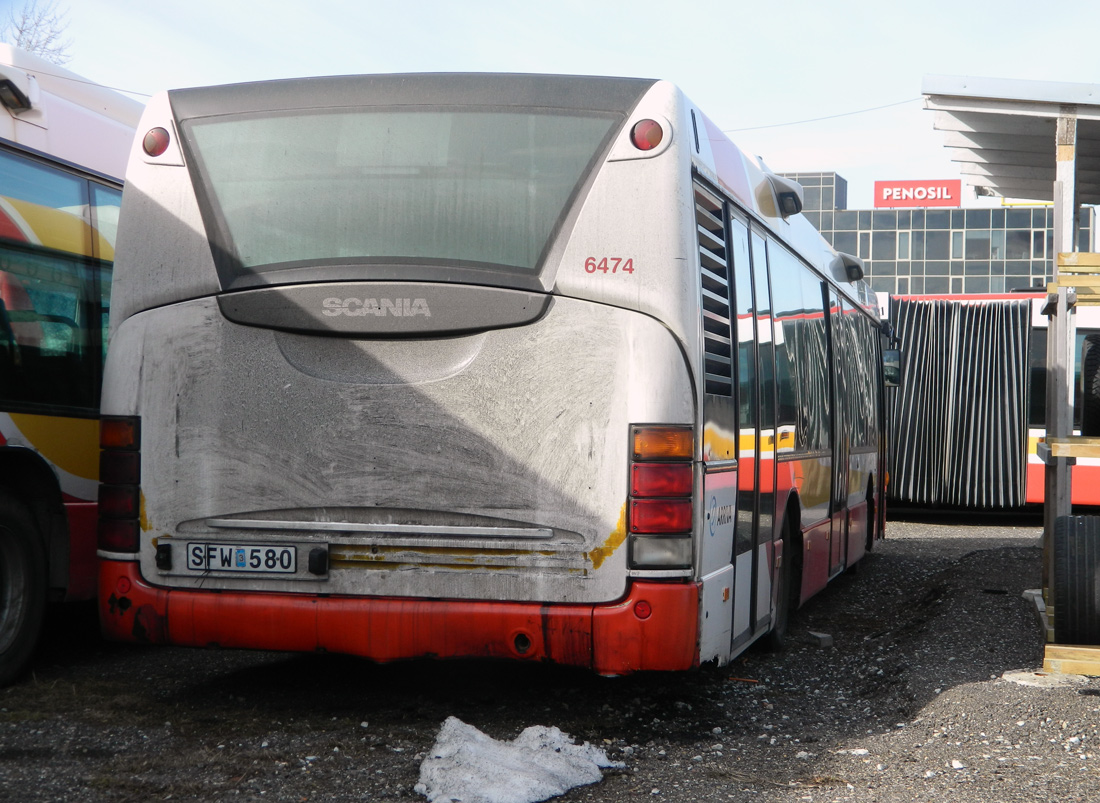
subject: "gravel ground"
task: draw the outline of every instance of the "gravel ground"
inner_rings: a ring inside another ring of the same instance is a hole
[[[382,667],[344,657],[136,647],[101,643],[94,635],[94,615],[84,608],[55,614],[32,677],[0,692],[0,801],[242,800],[247,801],[414,801],[420,764],[445,718],[453,715],[498,739],[511,739],[529,725],[550,725],[601,747],[626,769],[606,771],[602,782],[564,795],[570,801],[897,801],[1100,801],[1100,679],[1041,677],[1042,642],[1033,612],[1020,595],[1040,584],[1040,527],[1037,518],[944,516],[891,521],[887,538],[864,563],[794,614],[791,646],[784,654],[752,649],[727,670],[607,679],[551,666],[471,662],[415,662]],[[833,647],[822,646],[814,633],[831,635]]]

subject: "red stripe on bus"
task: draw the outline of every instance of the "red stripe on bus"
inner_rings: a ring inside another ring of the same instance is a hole
[[[27,242],[28,239],[23,231],[9,215],[0,207],[0,238],[22,242]]]
[[[98,575],[97,540],[98,503],[81,500],[70,501],[67,497],[64,504],[69,526],[69,576],[65,599],[70,601],[91,599],[96,596]]]
[[[100,621],[105,636],[121,641],[293,651],[323,651],[354,655],[381,662],[424,657],[455,658],[484,657],[547,661],[590,668],[602,674],[622,674],[646,670],[686,670],[698,665],[699,583],[634,583],[626,599],[607,605],[573,605],[456,600],[422,600],[398,598],[317,597],[310,595],[223,591],[218,593],[152,587],[142,578],[136,562],[101,561]],[[647,615],[643,619],[634,612],[636,603],[648,602]]]

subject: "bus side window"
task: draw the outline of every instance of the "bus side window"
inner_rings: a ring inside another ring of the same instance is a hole
[[[0,271],[0,299],[4,306],[3,336],[8,346],[9,356],[7,369],[0,385],[0,405],[56,405],[93,409],[97,406],[95,382],[100,354],[89,355],[87,332],[81,322],[86,320],[89,301],[89,270],[82,260],[58,254],[34,254],[9,250],[0,262],[7,270]],[[90,356],[98,365],[90,365]]]
[[[113,259],[113,243],[96,232],[89,203],[91,183],[88,179],[17,152],[0,150],[0,300],[4,306],[3,334],[9,344],[10,358],[0,381],[0,406],[6,409],[65,408],[97,409],[102,355],[98,348],[100,320],[96,277],[101,268],[99,259]],[[110,223],[112,202],[117,206],[117,189],[104,197],[105,221]]]
[[[769,246],[770,267],[772,272],[772,300],[775,323],[774,339],[778,426],[780,434],[781,451],[792,451],[795,443],[789,442],[797,428],[799,404],[799,390],[796,378],[801,353],[800,340],[802,324],[802,300],[800,280],[800,263],[788,252],[773,242]]]

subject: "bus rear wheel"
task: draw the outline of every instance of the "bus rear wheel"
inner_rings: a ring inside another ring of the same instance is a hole
[[[1054,634],[1056,643],[1070,645],[1100,645],[1100,516],[1063,516],[1056,519],[1053,538]]]
[[[5,685],[16,679],[28,666],[37,644],[43,621],[47,588],[47,569],[42,544],[32,518],[26,508],[8,495],[0,493],[0,685]]]
[[[792,594],[792,578],[794,574],[794,547],[788,522],[785,517],[782,530],[782,557],[775,581],[776,608],[772,628],[764,638],[764,648],[773,651],[779,651],[785,649],[787,642],[787,636]]]

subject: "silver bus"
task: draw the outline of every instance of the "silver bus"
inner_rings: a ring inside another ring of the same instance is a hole
[[[112,638],[153,643],[347,653],[381,661],[420,657],[497,657],[580,665],[604,674],[723,665],[762,635],[781,645],[789,612],[858,560],[882,533],[883,395],[880,323],[858,259],[833,252],[801,214],[802,189],[741,152],[675,85],[658,80],[530,75],[424,74],[303,79],[170,91],[149,102],[128,166],[118,241],[103,399],[99,550],[101,621]]]

